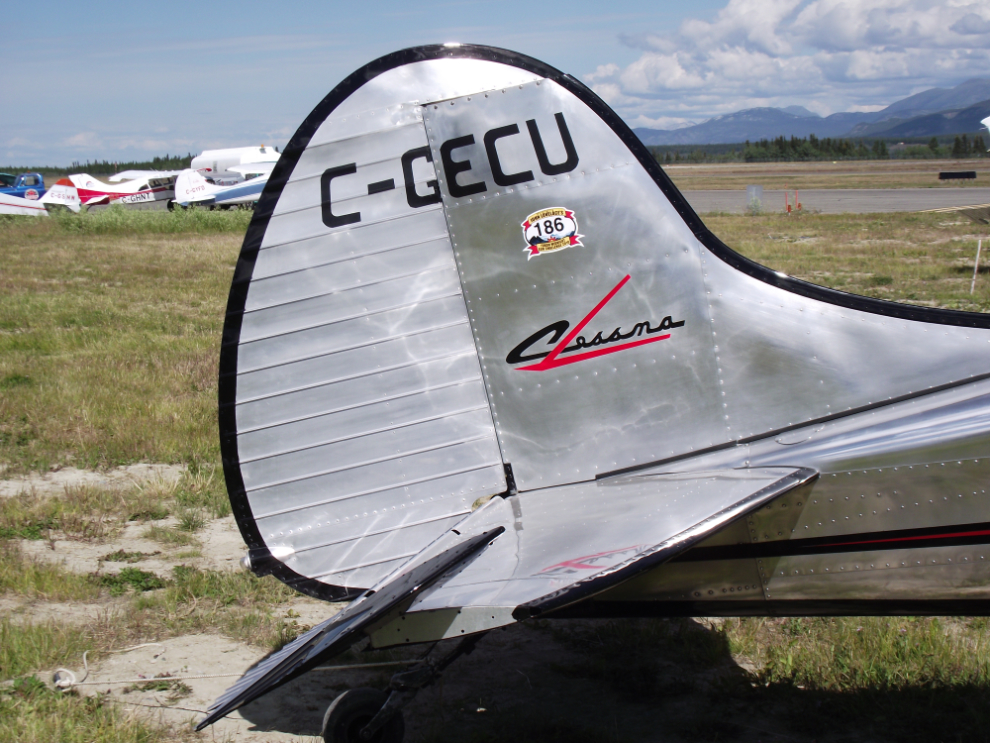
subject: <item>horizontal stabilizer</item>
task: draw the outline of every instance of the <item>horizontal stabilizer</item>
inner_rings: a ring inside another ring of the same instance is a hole
[[[215,703],[197,729],[202,728],[348,648],[368,632],[376,645],[397,644],[415,625],[432,634],[417,639],[424,641],[482,631],[555,610],[591,597],[668,560],[735,520],[778,496],[814,479],[818,472],[809,468],[768,467],[683,473],[645,473],[491,499],[343,610],[257,665]]]
[[[442,638],[482,630],[550,612],[591,597],[667,561],[738,518],[757,509],[778,496],[813,480],[818,473],[810,468],[770,467],[682,473],[645,473],[519,494],[505,499],[496,498],[457,527],[464,535],[503,525],[507,532],[484,555],[460,572],[423,593],[411,606],[405,620],[420,612],[437,612],[453,609],[450,627],[424,629]],[[378,646],[387,645],[395,627],[384,626],[373,639]]]
[[[254,667],[220,697],[195,729],[200,730],[247,703],[302,674],[326,659],[341,652],[361,638],[361,630],[406,606],[416,595],[450,570],[467,561],[503,532],[497,527],[464,539],[459,536],[455,544],[445,543],[445,549],[424,554],[356,599],[345,609],[330,619],[318,625]]]

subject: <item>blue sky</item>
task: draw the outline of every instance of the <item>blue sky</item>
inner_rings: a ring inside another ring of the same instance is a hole
[[[60,165],[83,159],[137,159],[167,152],[196,153],[206,148],[261,143],[282,145],[318,101],[346,75],[377,56],[412,45],[450,40],[507,47],[541,59],[586,81],[632,125],[675,128],[745,107],[802,104],[823,115],[841,110],[871,110],[931,86],[951,86],[971,77],[990,77],[990,6],[986,2],[903,0],[697,0],[693,3],[637,0],[538,2],[476,0],[460,2],[248,2],[95,4],[91,3],[13,4],[5,5],[0,163]]]

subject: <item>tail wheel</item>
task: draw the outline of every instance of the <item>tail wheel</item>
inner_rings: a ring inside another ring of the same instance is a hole
[[[368,688],[359,688],[346,691],[337,697],[329,706],[324,717],[322,733],[323,740],[327,743],[401,743],[404,735],[404,722],[401,712],[396,711],[388,721],[367,740],[361,737],[361,731],[384,705],[388,697],[386,692]]]

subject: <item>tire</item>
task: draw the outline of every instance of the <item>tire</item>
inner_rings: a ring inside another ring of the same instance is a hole
[[[324,717],[322,735],[324,743],[401,743],[404,735],[404,723],[401,711],[397,711],[375,734],[369,741],[364,741],[359,733],[383,706],[388,697],[388,693],[370,688],[359,688],[346,691],[337,697],[329,706]]]

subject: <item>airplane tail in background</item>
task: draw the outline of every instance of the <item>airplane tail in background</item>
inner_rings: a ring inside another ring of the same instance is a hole
[[[82,209],[82,203],[77,188],[69,178],[61,178],[47,190],[46,194],[39,201],[50,211],[54,208],[65,208],[77,213]]]
[[[184,206],[201,202],[209,202],[218,188],[210,183],[196,170],[188,169],[181,172],[177,177],[175,183],[175,200],[179,205]]]

